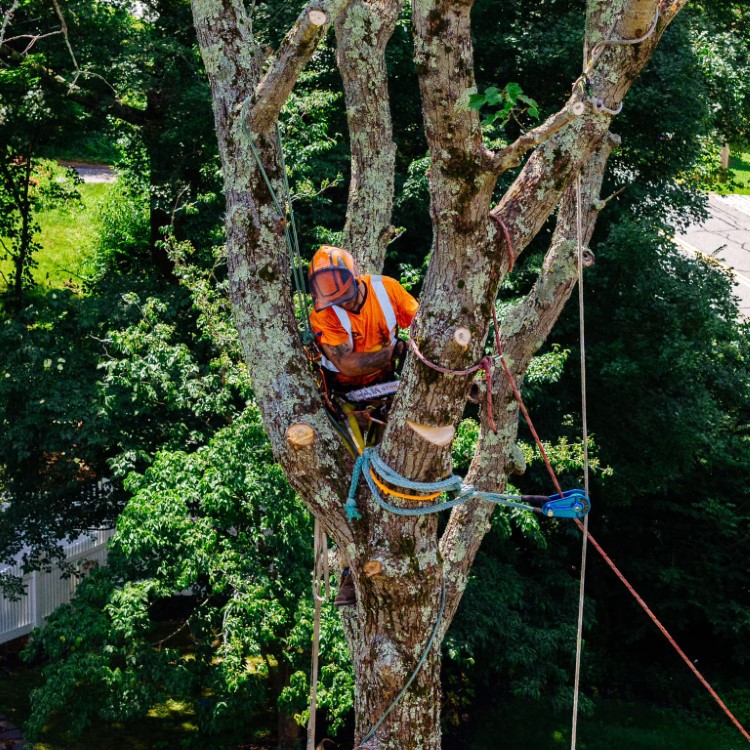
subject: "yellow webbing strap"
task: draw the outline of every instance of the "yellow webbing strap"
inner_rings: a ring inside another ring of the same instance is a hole
[[[416,496],[399,492],[388,487],[378,479],[372,467],[370,467],[370,473],[373,480],[380,490],[388,494],[401,499],[416,501],[429,501],[438,497],[443,493],[440,491],[425,495]]]

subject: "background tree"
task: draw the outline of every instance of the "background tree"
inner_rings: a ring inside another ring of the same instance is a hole
[[[125,0],[109,3],[84,0],[61,5],[40,0],[23,0],[11,16],[0,51],[0,56],[9,71],[26,70],[35,76],[40,91],[74,111],[80,132],[102,132],[125,123],[137,152],[143,146],[144,169],[149,185],[150,256],[157,269],[171,278],[172,268],[162,246],[163,228],[172,225],[175,233],[208,243],[217,217],[208,210],[218,187],[215,161],[215,139],[212,132],[206,84],[201,76],[188,2],[171,0],[136,3]],[[55,111],[50,113],[46,124],[53,144],[64,142],[70,133]],[[200,200],[203,209],[199,219],[180,208]]]
[[[307,541],[312,531],[309,515],[302,509],[271,456],[256,408],[250,403],[244,413],[197,451],[162,451],[144,474],[131,473],[126,486],[132,498],[120,518],[109,554],[108,566],[86,578],[74,603],[57,611],[46,628],[37,632],[25,654],[27,659],[46,656],[45,685],[32,695],[33,712],[26,730],[37,738],[56,711],[66,714],[65,725],[77,735],[95,718],[122,721],[137,719],[164,700],[186,701],[194,708],[202,736],[221,733],[224,740],[245,741],[264,723],[270,710],[277,715],[275,730],[279,747],[295,747],[300,729],[293,717],[307,709],[307,682],[304,673],[309,661],[313,611],[308,579],[313,557]],[[320,685],[321,706],[329,709],[334,731],[351,706],[351,680],[338,618],[330,603],[325,610],[323,658],[327,665]]]
[[[0,157],[0,251],[4,259],[11,261],[12,271],[10,278],[4,278],[14,309],[19,310],[25,300],[25,292],[34,285],[33,270],[36,266],[35,254],[39,249],[37,215],[41,209],[80,199],[76,189],[77,175],[41,158],[51,137],[46,126],[60,102],[45,94],[33,72],[27,64],[14,70],[0,69],[0,142],[2,149]],[[63,111],[57,114],[58,121],[64,121],[69,112]]]
[[[359,741],[383,713],[404,682],[438,616],[443,586],[447,596],[441,636],[453,617],[493,507],[477,499],[455,510],[440,536],[435,518],[405,520],[384,514],[361,494],[362,521],[349,522],[342,508],[352,466],[326,419],[300,346],[290,295],[282,218],[276,215],[242,129],[248,124],[276,189],[280,190],[280,153],[273,129],[281,107],[329,21],[335,24],[353,158],[345,238],[366,271],[381,268],[391,230],[394,155],[384,51],[398,18],[399,4],[337,3],[308,7],[268,62],[253,35],[252,19],[240,3],[194,0],[193,13],[212,94],[225,185],[227,250],[232,298],[247,362],[264,364],[252,370],[254,386],[274,452],[292,483],[351,563],[359,594],[356,618],[350,621],[350,641],[355,669],[356,736]],[[506,316],[501,328],[511,369],[519,379],[550,330],[575,282],[575,176],[582,172],[584,244],[592,234],[601,179],[614,140],[607,132],[614,112],[683,4],[646,1],[588,5],[585,44],[591,99],[579,84],[563,107],[540,126],[497,152],[484,146],[478,114],[467,106],[475,86],[468,4],[417,2],[413,7],[415,58],[431,165],[428,176],[433,242],[413,337],[428,359],[457,367],[479,359],[486,340],[491,308],[501,279],[558,205],[557,226],[539,279],[527,297]],[[410,357],[379,453],[390,467],[411,479],[431,481],[449,472],[450,452],[420,439],[405,422],[454,426],[464,410],[468,379],[437,376]],[[382,724],[377,737],[379,747],[439,747],[439,650],[433,648],[413,688]],[[516,411],[507,381],[498,376],[494,380],[496,434],[489,430],[485,414],[468,480],[480,490],[499,490],[516,465]],[[296,451],[285,439],[287,428],[302,421],[312,427],[317,438],[311,447]],[[495,209],[490,209],[497,178],[535,149]],[[374,557],[383,564],[383,574],[368,581],[361,573],[363,564]],[[459,324],[473,333],[467,352],[457,347],[452,334]],[[602,40],[643,38],[637,45],[595,45]],[[509,248],[493,216],[502,220],[513,246]],[[242,105],[250,97],[247,123],[241,122]]]

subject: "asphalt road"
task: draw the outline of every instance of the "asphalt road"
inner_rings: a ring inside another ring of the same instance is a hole
[[[82,162],[66,161],[61,161],[60,165],[74,168],[81,179],[87,183],[110,183],[116,181],[116,176],[112,168],[106,165]]]
[[[709,196],[709,206],[710,218],[702,224],[690,226],[687,231],[676,236],[676,242],[687,252],[694,255],[698,253],[715,258],[731,269],[735,277],[735,293],[739,299],[740,314],[746,318],[750,318],[750,195],[737,195],[721,196],[713,194]]]

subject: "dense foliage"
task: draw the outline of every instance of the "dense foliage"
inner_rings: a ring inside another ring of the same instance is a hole
[[[106,209],[94,277],[83,290],[36,291],[25,303],[4,306],[0,328],[0,490],[15,497],[0,519],[0,549],[5,560],[29,544],[29,567],[54,558],[57,540],[118,519],[108,567],[86,577],[73,604],[60,609],[33,639],[29,655],[45,661],[46,684],[34,695],[30,731],[39,735],[54,712],[64,713],[76,731],[97,716],[116,721],[136,717],[167,697],[193,703],[205,733],[236,729],[238,742],[277,711],[281,721],[305,715],[311,623],[309,584],[311,523],[273,463],[230,323],[221,254],[219,177],[207,90],[202,78],[187,2],[146,2],[136,18],[127,3],[79,0],[64,7],[74,58],[60,33],[24,51],[28,37],[1,46],[0,105],[22,88],[25,102],[49,137],[39,152],[51,155],[76,134],[106,131],[118,156],[121,180]],[[702,214],[704,197],[696,188],[716,179],[715,156],[723,140],[748,140],[747,12],[742,3],[704,3],[677,21],[616,122],[624,146],[613,156],[604,195],[617,195],[606,205],[592,245],[598,261],[586,278],[589,423],[594,433],[593,530],[706,670],[739,682],[748,654],[748,487],[750,459],[750,356],[746,324],[738,321],[729,278],[719,267],[681,257],[669,239],[675,225]],[[461,725],[477,693],[491,689],[564,704],[570,696],[579,539],[561,524],[541,526],[523,514],[497,514],[447,645],[446,720]],[[559,105],[579,71],[583,2],[505,3],[500,18],[495,3],[479,0],[474,10],[480,103],[498,103],[507,90],[538,104],[542,116]],[[304,250],[341,236],[348,170],[342,99],[330,41],[318,53],[281,117]],[[682,697],[683,683],[654,630],[604,569],[593,564],[587,613],[587,693]],[[417,293],[423,261],[430,244],[425,145],[418,133],[419,110],[406,12],[389,47],[398,167],[395,220],[404,230],[389,252],[386,270],[407,275]],[[558,468],[573,485],[581,481],[577,313],[569,310],[526,383],[526,394]],[[335,731],[351,706],[351,682],[339,617],[326,608],[321,703]],[[37,2],[22,2],[11,26],[14,36],[44,32],[50,19]],[[503,292],[502,308],[527,289],[541,255],[531,249]],[[515,481],[523,491],[551,492],[541,462],[524,437],[529,470]],[[115,478],[116,492],[96,507],[79,503],[78,488],[103,475]],[[285,5],[266,4],[258,18],[272,44],[294,13]],[[8,243],[19,233],[12,210],[2,210],[0,234]],[[33,157],[5,151],[4,172],[22,169]],[[521,126],[513,119],[488,131],[497,144]],[[456,471],[473,437],[469,420],[456,447]],[[10,118],[0,119],[14,139],[30,131]],[[33,284],[33,262],[24,260],[24,295]],[[8,179],[0,188],[0,209],[13,197]],[[42,70],[63,72],[64,88]],[[74,77],[78,89],[57,105]]]

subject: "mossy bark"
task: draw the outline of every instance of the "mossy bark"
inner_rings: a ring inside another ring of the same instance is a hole
[[[351,169],[346,224],[344,228],[345,245],[358,257],[361,273],[378,273],[382,268],[388,243],[394,238],[395,230],[391,223],[394,187],[394,168],[396,147],[393,141],[385,52],[387,44],[393,33],[403,0],[353,0],[335,24],[338,62],[342,77],[350,137]]]
[[[407,518],[382,511],[361,486],[357,497],[362,519],[351,523],[342,511],[353,464],[328,422],[302,349],[293,313],[283,227],[240,125],[242,104],[250,98],[249,118],[261,159],[275,189],[281,192],[280,153],[271,127],[282,104],[272,94],[276,82],[288,88],[313,50],[304,11],[276,57],[265,67],[242,0],[193,0],[194,19],[211,87],[225,184],[228,265],[236,320],[264,420],[276,457],[303,501],[318,516],[352,569],[358,594],[357,606],[343,611],[355,672],[356,747],[388,708],[415,667],[435,625],[445,589],[445,611],[435,643],[413,685],[367,743],[370,748],[434,750],[440,747],[440,641],[456,610],[494,506],[477,500],[454,510],[441,537],[435,517]],[[496,292],[513,259],[493,213],[505,224],[517,256],[559,205],[557,228],[539,278],[531,293],[503,324],[507,360],[518,382],[559,315],[577,279],[574,180],[582,174],[584,242],[590,237],[597,213],[599,187],[612,143],[608,131],[613,115],[593,105],[578,85],[562,111],[498,155],[484,148],[478,114],[465,105],[475,89],[470,29],[471,2],[413,0],[413,29],[425,127],[432,163],[429,175],[433,245],[415,330],[415,341],[430,360],[458,369],[480,360]],[[399,7],[393,0],[336,0],[316,5],[336,27],[341,72],[346,86],[354,164],[347,225],[349,240],[366,268],[378,270],[388,233],[393,187],[393,152],[382,55]],[[407,426],[407,419],[430,426],[456,425],[463,411],[471,378],[440,375],[409,356],[380,450],[381,457],[400,474],[416,480],[433,480],[451,473],[450,446],[438,447]],[[494,376],[494,434],[484,414],[479,443],[468,478],[479,490],[502,491],[509,473],[521,469],[516,447],[517,408],[506,379]],[[683,2],[663,2],[660,20],[650,37],[636,45],[604,45],[589,71],[595,98],[615,108],[651,55],[664,29]],[[587,19],[587,49],[603,40],[630,38],[655,12],[656,0],[591,1]],[[490,206],[499,173],[535,148],[498,206]],[[302,424],[312,427],[315,438],[302,444],[286,440],[288,427]],[[453,337],[457,327],[471,332],[469,347],[459,346]],[[385,99],[376,105],[365,97],[369,82]],[[368,562],[381,572],[370,578],[363,571]]]

